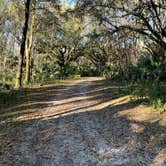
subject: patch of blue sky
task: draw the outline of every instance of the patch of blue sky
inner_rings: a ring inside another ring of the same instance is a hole
[[[65,4],[70,7],[74,7],[75,3],[76,5],[76,0],[60,0],[62,4]]]

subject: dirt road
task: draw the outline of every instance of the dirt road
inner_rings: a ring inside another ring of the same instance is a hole
[[[144,109],[138,103],[129,101],[127,96],[117,93],[117,87],[110,89],[107,87],[103,86],[102,78],[89,78],[66,83],[53,88],[47,87],[44,91],[44,88],[37,92],[45,91],[45,97],[35,103],[31,101],[27,104],[34,106],[21,115],[17,115],[17,118],[22,120],[29,124],[25,128],[16,130],[17,139],[16,137],[11,144],[11,151],[5,154],[2,154],[0,165],[5,165],[46,166],[123,166],[149,165],[160,166],[165,165],[165,142],[161,141],[157,139],[165,130],[165,123],[162,121],[159,113],[154,111],[153,116],[148,108],[145,114]],[[156,130],[153,132],[148,133],[151,128]],[[159,127],[163,132],[158,132]],[[144,117],[139,117],[141,113]],[[8,155],[11,157],[4,157]]]

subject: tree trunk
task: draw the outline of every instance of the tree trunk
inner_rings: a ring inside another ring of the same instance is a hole
[[[33,50],[33,32],[35,17],[34,13],[33,12],[31,19],[30,27],[29,29],[28,38],[26,44],[26,52],[25,50],[26,58],[26,71],[25,80],[26,84],[29,84],[30,80],[30,76],[31,64],[30,66],[31,62],[31,57]]]
[[[31,57],[29,49],[29,44],[26,44],[25,57],[26,55],[26,69],[25,73],[26,71],[25,76],[25,83],[28,84],[30,80],[30,55]]]
[[[26,49],[25,44],[26,46],[27,35],[29,22],[30,10],[30,6],[31,0],[27,0],[25,4],[25,21],[23,29],[22,40],[21,42],[20,53],[18,61],[18,66],[16,80],[16,85],[15,83],[16,88],[20,88],[22,86],[22,82],[23,68],[23,60],[25,52],[25,47]]]

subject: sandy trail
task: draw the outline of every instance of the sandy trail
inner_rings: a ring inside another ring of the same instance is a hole
[[[116,96],[108,92],[101,84],[101,78],[89,78],[75,81],[66,85],[54,95],[51,102],[49,102],[48,107],[40,110],[39,107],[40,118],[33,120],[29,126],[25,128],[20,137],[15,143],[13,148],[14,148],[12,165],[21,165],[50,166],[113,166],[122,165],[126,166],[128,165],[132,166],[139,165],[164,165],[164,159],[157,160],[158,151],[155,153],[153,149],[145,147],[144,143],[139,132],[144,126],[131,121],[124,115],[119,114],[127,110],[130,112],[135,110],[138,104],[134,103],[116,105]],[[138,132],[133,132],[133,127],[138,128]]]

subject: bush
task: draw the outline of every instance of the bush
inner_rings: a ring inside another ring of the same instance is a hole
[[[79,66],[79,75],[80,73],[81,77],[94,76],[99,76],[100,75],[97,68],[93,65],[89,64],[83,64]]]
[[[32,73],[31,82],[36,82],[34,83],[39,82],[37,83],[51,80],[54,80],[58,78],[59,78],[60,72],[60,68],[59,66],[54,64],[55,63],[44,63],[46,64],[42,64],[41,68],[39,68],[36,66],[34,66]]]
[[[138,76],[138,71],[137,67],[130,65],[128,67],[122,68],[117,65],[111,65],[109,66],[105,66],[104,73],[104,75],[108,81],[109,80],[119,82],[132,82],[132,80],[137,78],[138,77],[137,74]]]
[[[112,81],[129,83],[137,83],[135,88],[133,89],[132,93],[134,97],[135,98],[140,100],[144,102],[148,102],[148,104],[152,105],[155,109],[159,109],[162,112],[166,110],[166,89],[165,85],[166,77],[166,63],[162,61],[158,58],[156,54],[152,55],[147,53],[146,54],[142,56],[139,60],[137,65],[132,65],[124,66],[122,63],[121,66],[116,65],[112,65],[108,67],[105,68],[105,70],[104,74],[106,78],[107,79]]]
[[[0,89],[3,90],[8,90],[12,89],[12,86],[6,83],[0,83]]]
[[[166,111],[166,103],[164,103],[160,100],[162,99],[156,99],[158,100],[154,100],[152,103],[153,107],[158,110],[162,113],[162,112]]]
[[[37,83],[42,82],[49,81],[57,79],[73,78],[76,79],[81,77],[92,76],[99,76],[99,73],[97,69],[94,65],[90,64],[84,64],[78,65],[78,63],[74,62],[72,62],[68,64],[66,64],[63,68],[54,63],[50,62],[51,63],[45,63],[41,65],[41,67],[38,66],[34,66],[32,73],[32,77],[31,81],[34,83],[39,82]]]
[[[141,79],[154,80],[158,79],[160,81],[166,81],[166,62],[162,61],[158,59],[159,57],[160,56],[156,57],[158,55],[154,54],[156,55],[150,54],[152,55],[148,54],[147,54],[143,56],[142,55],[138,62],[138,68],[140,69],[141,73]]]
[[[140,85],[137,87],[136,88],[132,93],[136,98],[145,102],[146,101],[147,103],[151,105],[156,109],[160,110],[161,112],[166,111],[166,97],[165,99],[166,94],[166,90],[165,85],[158,81],[158,80],[153,81],[147,80],[143,80],[145,81],[142,81]]]
[[[106,77],[107,80],[115,80],[119,78],[118,67],[115,65],[111,65],[109,66],[105,66],[104,72],[103,72],[105,77]]]

